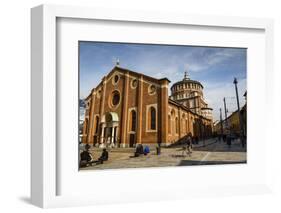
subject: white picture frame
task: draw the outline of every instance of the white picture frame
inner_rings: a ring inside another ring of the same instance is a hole
[[[260,88],[262,93],[261,98],[264,102],[262,108],[274,103],[273,96],[268,95],[273,88],[272,79],[274,78],[273,73],[273,21],[269,19],[243,18],[237,17],[223,17],[196,15],[156,13],[141,11],[127,11],[104,9],[67,6],[42,5],[31,9],[31,51],[32,61],[31,79],[32,83],[31,92],[32,101],[31,106],[31,146],[31,199],[32,203],[43,208],[67,206],[86,205],[105,203],[136,202],[147,200],[159,200],[218,195],[220,196],[237,194],[236,195],[270,192],[271,182],[271,172],[270,151],[260,157],[265,161],[261,169],[265,176],[250,184],[249,181],[226,184],[206,185],[201,186],[197,183],[180,188],[168,182],[165,187],[157,186],[157,183],[152,183],[151,187],[155,187],[149,195],[144,192],[137,194],[133,194],[133,190],[130,189],[131,184],[119,186],[115,189],[111,188],[107,190],[117,190],[117,193],[111,193],[107,196],[97,191],[97,195],[87,196],[73,194],[59,195],[58,186],[62,182],[58,180],[61,167],[56,164],[58,164],[59,154],[57,144],[57,90],[59,82],[57,78],[57,43],[56,39],[57,33],[57,20],[60,18],[68,19],[91,20],[106,20],[110,21],[114,20],[119,22],[148,23],[170,27],[175,26],[199,26],[203,28],[215,28],[231,30],[257,30],[263,32],[265,45],[264,46],[264,67],[259,75],[267,76],[263,79],[265,87]],[[152,176],[157,173],[155,177],[163,175],[168,169],[143,169],[138,172],[150,172]],[[186,170],[173,169],[174,172],[187,177]],[[265,137],[270,138],[270,128],[265,126]],[[204,167],[205,174],[213,171],[209,169],[215,167]],[[105,175],[121,175],[122,171],[118,171],[114,173],[108,173]],[[95,186],[89,185],[89,191],[95,190]],[[123,193],[127,199],[123,199],[118,193]],[[258,148],[251,146],[252,150],[259,152]],[[254,118],[250,115],[249,120],[254,122]],[[240,170],[247,172],[247,166]],[[270,117],[264,117],[270,123]],[[126,175],[133,175],[127,171]],[[255,88],[253,83],[250,87]],[[235,170],[235,167],[228,167]],[[264,144],[268,149],[268,144]],[[256,103],[255,98],[253,103]]]

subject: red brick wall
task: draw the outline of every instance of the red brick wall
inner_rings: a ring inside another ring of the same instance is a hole
[[[104,113],[113,112],[117,113],[119,120],[118,136],[121,138],[123,128],[127,128],[123,139],[128,147],[129,141],[129,134],[127,130],[129,119],[129,108],[136,107],[139,112],[139,107],[141,107],[140,115],[137,111],[137,121],[141,115],[141,133],[138,138],[142,144],[156,143],[161,141],[166,138],[168,143],[176,142],[179,138],[185,136],[190,131],[193,135],[198,134],[198,129],[194,130],[193,120],[200,117],[179,106],[168,103],[168,93],[167,95],[167,100],[163,95],[167,93],[167,87],[168,83],[164,81],[153,82],[148,78],[129,72],[122,72],[115,70],[102,80],[104,81],[94,90],[95,94],[94,102],[92,102],[93,112],[88,123],[93,122],[96,114],[99,114],[99,120],[100,122]],[[157,105],[156,109],[157,111],[157,127],[158,131],[148,131],[147,122],[147,105]],[[161,113],[162,111],[170,113],[173,108],[176,117],[178,117],[179,134],[175,133],[174,121],[172,121],[172,130],[171,134],[168,134],[168,125],[163,125],[162,122],[167,122],[168,117],[166,114],[165,120]],[[112,92],[116,90],[120,92],[120,100],[117,106],[113,107],[111,103],[112,97]],[[131,83],[134,78],[142,82],[142,94],[140,91],[140,82],[136,88],[131,88]],[[149,94],[149,86],[152,84],[156,86],[156,90],[155,94]],[[119,77],[117,84],[113,83],[113,79],[117,73]],[[127,85],[128,87],[126,91],[125,78],[127,78]],[[182,118],[182,113],[186,114],[184,120]],[[162,129],[166,129],[166,135],[162,132]],[[137,126],[136,134],[140,134],[138,132],[139,126]],[[93,128],[92,135],[90,138],[96,133]],[[89,96],[88,101],[90,101],[93,96]],[[186,128],[186,118],[189,128]],[[91,126],[95,129],[95,124]],[[165,102],[163,106],[162,100]],[[162,90],[160,89],[162,84]],[[123,111],[123,105],[125,108]],[[162,92],[162,97],[161,96],[161,90]],[[101,91],[99,95],[99,91]],[[142,95],[142,97],[138,96]]]

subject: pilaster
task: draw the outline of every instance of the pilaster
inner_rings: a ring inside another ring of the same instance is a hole
[[[142,110],[143,106],[142,108],[143,102],[143,77],[142,75],[139,79],[138,84],[138,107],[137,122],[138,120],[137,127],[137,143],[141,143],[142,142],[141,137],[142,139]]]
[[[123,94],[122,113],[122,119],[121,128],[121,142],[125,147],[127,136],[127,118],[128,98],[129,80],[129,72],[126,72],[124,76],[125,77],[124,81]]]

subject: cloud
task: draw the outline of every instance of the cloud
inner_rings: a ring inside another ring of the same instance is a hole
[[[232,82],[234,76],[240,77],[238,86],[241,106],[243,105],[244,101],[243,95],[246,89],[246,50],[235,48],[213,48],[205,47],[183,46],[153,45],[130,45],[110,43],[99,43],[91,42],[90,46],[86,41],[81,48],[80,87],[80,97],[83,98],[87,96],[92,88],[94,88],[101,81],[102,77],[108,73],[115,64],[117,57],[120,61],[120,66],[129,69],[157,78],[167,77],[171,81],[170,86],[174,83],[183,79],[185,70],[188,70],[191,79],[200,81],[204,87],[204,96],[207,101],[209,106],[213,108],[214,120],[219,119],[219,108],[223,108],[223,97],[226,97],[229,112],[235,111],[237,107],[236,102],[234,86]]]

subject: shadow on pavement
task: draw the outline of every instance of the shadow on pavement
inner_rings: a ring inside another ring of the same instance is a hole
[[[196,147],[192,150],[197,151],[206,151],[223,152],[246,152],[246,147],[241,147],[241,145],[234,145],[229,148],[228,149],[227,145],[223,145],[217,144],[218,146],[213,149],[213,148],[208,146],[202,147]]]
[[[181,160],[179,164],[178,165],[178,166],[182,166],[199,165],[214,165],[231,164],[244,164],[248,162],[246,161],[203,161],[187,160]]]

